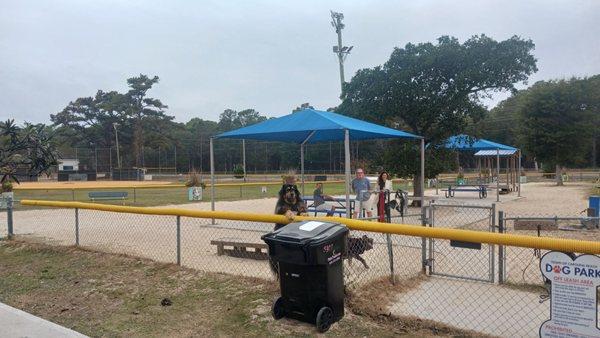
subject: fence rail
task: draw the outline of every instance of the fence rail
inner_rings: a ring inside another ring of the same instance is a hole
[[[135,207],[73,202],[22,200],[23,206],[32,208],[15,211],[13,215],[14,226],[9,234],[28,240],[37,240],[56,245],[75,245],[98,250],[128,254],[178,264],[208,272],[223,273],[274,280],[260,236],[272,230],[273,224],[304,220],[314,220],[343,223],[351,229],[351,237],[359,244],[353,247],[354,258],[344,261],[345,283],[354,300],[361,299],[367,309],[373,307],[406,321],[433,322],[432,327],[449,326],[458,331],[457,335],[525,336],[536,337],[541,324],[550,317],[549,302],[540,301],[548,294],[537,265],[540,253],[550,250],[578,253],[600,254],[600,242],[575,238],[538,237],[535,231],[516,234],[509,214],[496,220],[494,207],[459,205],[428,205],[424,214],[393,218],[394,223],[383,223],[334,217],[310,217],[298,216],[291,220],[281,215],[152,207]]]

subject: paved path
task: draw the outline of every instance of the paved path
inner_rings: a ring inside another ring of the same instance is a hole
[[[1,303],[0,304],[0,337],[13,338],[31,337],[40,338],[59,338],[57,337],[81,338],[86,336],[43,319]]]

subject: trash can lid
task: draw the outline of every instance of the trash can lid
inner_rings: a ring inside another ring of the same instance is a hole
[[[325,241],[333,237],[337,237],[349,231],[345,226],[340,224],[317,221],[305,221],[299,222],[291,223],[282,228],[262,237],[273,241],[299,244],[297,245],[316,244]]]

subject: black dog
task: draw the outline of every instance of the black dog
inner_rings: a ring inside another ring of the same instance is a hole
[[[386,208],[392,209],[398,211],[402,217],[403,217],[405,213],[407,210],[408,196],[407,192],[404,191],[400,189],[395,192],[395,198],[388,203],[387,202]]]
[[[303,214],[307,213],[306,205],[300,196],[300,193],[296,185],[290,184],[284,184],[280,190],[278,196],[278,200],[275,209],[275,214],[281,215],[285,215],[291,219],[293,215],[298,214]],[[276,223],[274,230],[277,230],[286,225],[284,224]]]
[[[364,259],[360,256],[366,251],[373,249],[374,240],[365,235],[357,238],[348,236],[347,241],[347,250],[348,248],[347,257],[351,263],[352,258],[355,258],[361,262],[366,269],[369,269],[369,267]]]
[[[290,219],[297,214],[307,214],[307,209],[305,203],[300,197],[300,193],[296,185],[292,184],[284,184],[278,194],[278,200],[275,209],[275,214],[282,215],[286,215]],[[278,267],[274,261],[270,260],[271,271],[278,277]],[[277,230],[285,226],[287,224],[276,223],[274,229]]]

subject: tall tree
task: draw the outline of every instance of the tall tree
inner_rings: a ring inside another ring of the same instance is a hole
[[[144,130],[152,127],[154,131],[160,133],[160,127],[156,124],[166,120],[172,121],[173,117],[169,116],[164,113],[164,109],[169,108],[159,100],[147,97],[147,93],[159,80],[158,75],[151,78],[141,73],[138,77],[129,78],[127,82],[130,88],[126,95],[130,101],[129,106],[125,112],[132,119],[133,129],[133,137],[132,142],[135,165],[137,167],[142,166],[142,154],[144,142]]]
[[[342,113],[403,129],[425,137],[429,147],[426,161],[429,175],[434,176],[446,165],[440,165],[440,159],[448,156],[433,156],[444,151],[437,147],[448,137],[463,132],[469,124],[482,119],[486,110],[481,100],[498,91],[514,91],[516,83],[525,82],[529,75],[537,71],[536,60],[531,53],[534,48],[533,42],[515,36],[499,42],[484,35],[477,35],[461,44],[455,37],[441,36],[436,43],[407,44],[404,48],[395,48],[387,62],[381,66],[359,70],[349,83],[344,84],[343,101],[337,110]],[[398,144],[387,147],[385,151],[386,166],[394,169],[397,175],[414,178],[415,195],[420,195],[420,178],[415,166],[396,166],[398,158],[418,163],[416,147],[405,147]]]
[[[569,80],[547,81],[538,82],[522,93],[524,103],[518,111],[522,119],[522,132],[525,149],[532,153],[546,168],[555,167],[557,185],[562,185],[562,167],[587,163],[586,157],[590,152],[593,137],[598,127],[598,113],[600,106],[600,95],[598,95],[598,87],[592,86],[589,79],[571,79]]]

